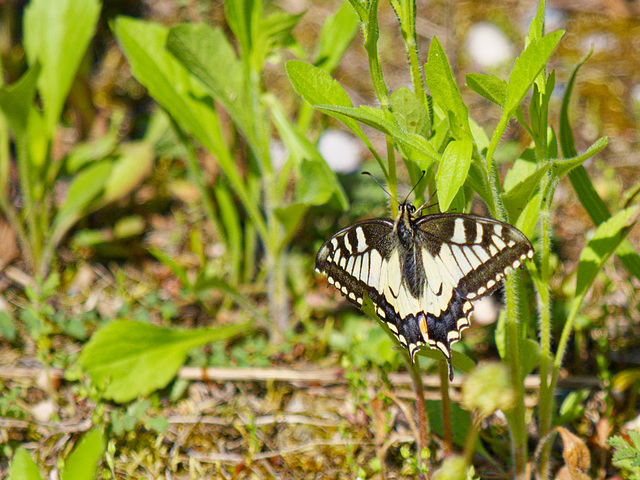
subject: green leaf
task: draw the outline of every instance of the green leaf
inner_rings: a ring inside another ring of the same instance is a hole
[[[528,33],[526,39],[526,43],[527,45],[531,42],[539,40],[544,34],[545,26],[545,9],[546,1],[540,1],[535,15],[531,22]]]
[[[262,2],[251,0],[232,0],[224,2],[226,21],[236,39],[241,50],[247,55],[251,49],[252,21],[252,17],[259,18],[262,16]]]
[[[247,331],[248,324],[233,325],[212,329],[177,330],[124,320],[118,320],[111,323],[97,331],[83,349],[78,360],[79,364],[91,377],[94,383],[104,388],[104,397],[122,403],[132,400],[141,395],[146,395],[159,388],[165,387],[175,376],[178,370],[183,364],[190,349],[210,342],[223,340]]]
[[[519,348],[520,356],[520,363],[521,367],[522,381],[538,366],[540,355],[540,346],[535,340],[528,338],[521,339]]]
[[[200,100],[205,95],[204,90],[185,68],[166,50],[165,45],[169,30],[161,25],[119,16],[115,22],[115,33],[131,66],[135,78],[148,89],[149,93],[175,120],[184,130],[192,135],[209,150],[217,155],[227,147],[218,143],[208,126],[217,124],[217,118],[212,105]]]
[[[206,93],[200,82],[191,75],[165,48],[169,30],[158,24],[136,20],[125,17],[117,17],[115,24],[115,33],[130,63],[136,79],[147,88],[150,94],[171,116],[180,127],[187,133],[194,136],[202,145],[214,155],[237,195],[263,238],[267,236],[258,207],[247,191],[240,172],[223,140],[217,116],[211,99]]]
[[[425,66],[425,81],[436,103],[441,107],[451,124],[451,130],[456,139],[462,139],[471,135],[469,123],[469,115],[468,110],[462,98],[445,53],[437,37],[433,37],[429,48],[427,64]]]
[[[330,73],[335,69],[358,31],[358,17],[351,6],[348,2],[343,2],[340,7],[334,14],[327,17],[322,27],[319,40],[319,48],[318,52],[315,56],[314,65]]]
[[[104,451],[104,438],[102,434],[99,430],[93,429],[85,434],[74,448],[65,461],[65,465],[61,472],[61,480],[93,480],[96,475],[97,465]]]
[[[241,268],[242,258],[243,234],[240,216],[232,195],[225,182],[220,182],[213,190],[220,213],[220,218],[224,228],[225,242],[227,253],[229,256],[229,268],[232,273],[232,277],[236,280]]]
[[[509,118],[522,101],[524,97],[531,87],[539,72],[543,69],[564,33],[563,31],[556,31],[545,36],[539,40],[531,42],[516,61],[513,69],[510,75],[507,86],[503,117]]]
[[[42,480],[37,464],[32,459],[27,450],[23,447],[18,447],[12,459],[8,474],[7,480]]]
[[[457,402],[451,402],[451,415],[453,439],[454,444],[461,447],[465,445],[465,441],[467,433],[472,426],[471,416],[469,412],[463,410]],[[430,428],[442,439],[444,433],[442,403],[440,400],[426,400],[425,405],[428,416]],[[442,478],[450,478],[446,476]]]
[[[444,152],[436,175],[438,196],[441,211],[447,211],[457,193],[466,181],[470,166],[473,146],[471,140],[467,138],[462,138],[464,139],[451,141],[447,146]]]
[[[557,178],[560,179],[574,168],[580,165],[585,161],[598,153],[608,145],[608,137],[602,137],[595,142],[582,154],[578,156],[564,160],[557,160],[553,162],[553,171]]]
[[[571,95],[578,72],[584,63],[588,60],[592,53],[592,49],[576,66],[566,86],[565,92],[562,103],[559,118],[559,137],[562,153],[564,158],[577,157],[577,151],[575,147],[574,139],[569,120],[569,108]]]
[[[163,433],[163,434],[167,432],[170,425],[168,419],[160,416],[155,416],[157,417],[152,417],[145,420],[144,422],[144,426],[158,433]]]
[[[88,205],[101,193],[108,178],[111,173],[112,162],[104,160],[90,165],[75,176],[69,187],[64,202],[55,216],[51,236],[56,239],[60,239],[86,212]]]
[[[11,342],[15,340],[17,332],[16,325],[14,319],[3,309],[0,313],[0,336]]]
[[[256,144],[257,140],[253,130],[245,77],[242,62],[238,59],[234,50],[220,28],[212,29],[208,24],[183,24],[171,28],[167,37],[166,44],[167,49],[178,59],[183,66],[203,83],[212,94],[216,100],[220,102],[242,132],[254,151],[258,151]]]
[[[299,203],[292,203],[283,207],[276,208],[274,211],[280,223],[284,228],[284,236],[286,239],[290,239],[297,229],[304,216],[309,211],[309,204],[305,202],[301,202]],[[279,242],[282,244],[286,242]]]
[[[38,88],[43,104],[47,131],[52,133],[61,115],[64,104],[81,61],[93,36],[100,13],[101,5],[98,0],[32,0],[25,9],[23,26],[24,32],[24,48],[30,65],[34,65],[37,60],[41,63],[42,71],[38,79]]]
[[[429,124],[428,112],[424,106],[412,91],[406,87],[401,87],[392,93],[389,99],[389,108],[401,127],[409,133],[425,136],[427,132]]]
[[[501,194],[503,203],[508,215],[509,224],[515,224],[539,185],[543,177],[549,169],[550,165],[546,164],[536,170],[507,191]]]
[[[346,209],[349,203],[346,195],[336,176],[314,145],[293,126],[280,104],[271,97],[267,97],[265,101],[270,107],[274,123],[282,140],[295,163],[297,172],[296,193],[294,202],[309,205],[321,205],[329,201],[330,197],[335,197],[340,208]]]
[[[490,76],[478,73],[470,73],[466,75],[466,82],[468,87],[472,90],[488,100],[500,106],[504,105],[506,98],[507,83],[503,80],[494,75]]]
[[[586,409],[585,405],[592,392],[588,389],[583,389],[581,390],[571,391],[565,398],[562,403],[559,410],[557,419],[553,420],[555,425],[566,425],[582,417]]]
[[[282,11],[277,11],[268,15],[259,17],[260,21],[257,24],[257,31],[251,47],[251,63],[253,72],[262,72],[265,66],[266,60],[269,56],[276,53],[279,49],[287,47],[296,47],[296,42],[291,32],[296,26],[305,12],[295,15]]]
[[[468,356],[463,353],[456,350],[452,350],[452,363],[455,368],[460,370],[465,373],[471,372],[476,366],[475,362]],[[445,361],[445,357],[441,351],[437,349],[431,348],[428,346],[422,346],[418,352],[418,355],[433,359],[439,361]]]
[[[74,145],[65,161],[65,168],[66,172],[73,174],[88,164],[97,161],[101,160],[108,156],[113,154],[120,140],[119,131],[114,126],[112,121],[108,133],[90,141]]]
[[[14,83],[8,86],[4,86],[0,87],[0,109],[14,132],[19,139],[24,136],[27,130],[30,112],[33,107],[33,103],[36,89],[36,84],[41,70],[39,62],[31,67]]]
[[[104,192],[101,200],[106,203],[120,199],[131,193],[152,171],[154,162],[154,154],[152,146],[147,142],[137,142],[133,143],[123,144],[120,147],[121,154],[117,159],[113,161],[111,172],[104,186]]]
[[[577,271],[576,290],[570,317],[576,314],[584,296],[607,259],[620,244],[637,220],[640,208],[636,206],[622,210],[598,226],[594,235],[584,248],[581,254]]]
[[[467,183],[489,206],[492,203],[493,199],[491,192],[489,190],[489,186],[485,164],[479,160],[473,157],[468,174]]]
[[[352,107],[352,103],[346,92],[339,83],[335,80],[326,72],[319,68],[297,60],[289,60],[286,65],[287,74],[296,92],[313,107],[320,105],[329,105],[347,107]],[[330,115],[341,121],[355,134],[363,141],[370,151],[374,151],[373,147],[357,122],[348,116],[335,112],[331,112]]]
[[[317,105],[314,107],[323,112],[333,116],[337,114],[344,116],[348,116],[374,128],[393,137],[396,146],[402,155],[406,158],[416,162],[420,168],[425,170],[435,161],[439,160],[440,156],[430,143],[423,137],[419,135],[409,133],[402,129],[396,119],[390,111],[368,106],[362,106],[358,108],[323,105]]]
[[[611,216],[609,211],[592,184],[585,168],[580,165],[569,171],[569,178],[580,201],[594,223],[597,226]],[[559,136],[562,153],[565,158],[575,157],[577,153],[570,125],[568,112],[570,97],[577,73],[582,64],[589,57],[587,56],[576,67],[568,83],[562,104],[559,121]],[[630,242],[625,239],[617,249],[616,254],[629,273],[640,279],[640,257]]]

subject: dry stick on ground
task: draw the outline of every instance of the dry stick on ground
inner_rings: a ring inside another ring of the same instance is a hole
[[[278,381],[298,383],[323,384],[327,385],[348,383],[343,374],[344,370],[340,368],[335,368],[300,370],[284,368],[245,368],[223,367],[182,367],[177,374],[177,378],[192,380],[221,382],[228,381]],[[23,367],[0,365],[0,379],[36,378],[43,370],[42,366]],[[575,376],[558,380],[557,387],[565,389],[594,388],[600,386],[600,380],[593,376]],[[390,373],[388,377],[391,385],[397,387],[413,385],[409,373]],[[430,389],[439,389],[440,379],[438,375],[421,375],[423,387]],[[525,389],[529,391],[539,391],[540,380],[538,375],[528,375],[525,380]],[[53,378],[64,379],[64,369],[50,368],[50,374]],[[452,387],[457,388],[461,386],[463,379],[457,376],[451,383]],[[372,382],[380,381],[380,377],[374,374],[367,374],[367,381]]]

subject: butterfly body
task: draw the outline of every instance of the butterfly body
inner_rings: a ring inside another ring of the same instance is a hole
[[[328,281],[342,292],[356,306],[362,306],[365,293],[370,298],[378,315],[414,359],[421,345],[428,345],[443,352],[449,365],[449,375],[453,377],[451,361],[451,344],[460,339],[460,331],[469,326],[469,318],[473,309],[472,300],[488,294],[495,290],[509,270],[520,267],[523,260],[533,258],[533,249],[528,239],[514,227],[492,219],[466,214],[443,213],[418,217],[414,206],[406,202],[401,205],[396,219],[372,219],[359,222],[336,233],[323,244],[316,257],[316,270],[327,275]]]

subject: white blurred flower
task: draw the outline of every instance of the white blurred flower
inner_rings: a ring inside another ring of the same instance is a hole
[[[510,60],[514,57],[514,47],[512,43],[503,31],[493,24],[488,22],[479,22],[470,27],[467,33],[466,48],[471,59],[477,64],[484,68],[491,68],[496,67]]]
[[[342,131],[336,130],[326,130],[321,136],[318,142],[318,150],[333,171],[339,173],[350,173],[356,170],[360,163],[361,158],[359,141],[354,137]]]

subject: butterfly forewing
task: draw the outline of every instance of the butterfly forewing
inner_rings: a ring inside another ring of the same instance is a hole
[[[451,363],[451,344],[459,339],[461,330],[469,326],[469,317],[473,308],[471,301],[495,290],[508,271],[521,265],[523,260],[533,256],[533,249],[527,238],[519,231],[510,225],[486,218],[462,214],[444,214],[430,215],[414,219],[412,206],[404,204],[395,223],[387,219],[378,219],[360,222],[339,232],[325,242],[319,251],[316,260],[316,269],[328,276],[328,280],[354,304],[361,306],[364,292],[370,297],[380,318],[384,321],[413,358],[421,346],[427,344],[442,351],[448,361],[451,378],[453,374]]]

